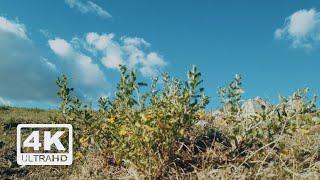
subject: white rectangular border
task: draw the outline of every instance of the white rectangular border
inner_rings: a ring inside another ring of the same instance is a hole
[[[73,128],[71,124],[18,124],[17,129],[17,163],[20,165],[71,165],[73,161]],[[67,128],[69,132],[69,149],[68,147],[69,152],[67,153],[21,153],[21,129],[24,128]],[[35,154],[40,155],[47,154],[45,155],[59,154],[63,154],[68,156],[68,161],[64,162],[54,162],[42,163],[36,162],[32,163],[28,162],[27,163],[22,161],[22,154]]]

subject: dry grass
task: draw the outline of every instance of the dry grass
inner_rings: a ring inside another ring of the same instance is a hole
[[[191,145],[185,150],[180,152],[182,156],[181,158],[185,164],[181,164],[181,162],[175,162],[168,166],[167,171],[162,178],[169,179],[206,179],[210,178],[225,179],[319,179],[320,175],[320,158],[319,154],[320,148],[320,126],[316,125],[307,130],[297,130],[293,133],[281,134],[275,141],[264,146],[251,151],[242,157],[231,157],[233,149],[218,142],[213,142],[209,148],[203,152],[194,154]],[[1,145],[0,150],[0,176],[5,179],[18,179],[23,177],[27,179],[54,179],[58,178],[91,179],[143,179],[147,177],[132,167],[114,166],[109,162],[107,155],[89,152],[84,161],[75,160],[73,166],[37,166],[19,167],[15,162],[15,127],[17,123],[46,123],[50,122],[50,116],[59,116],[56,111],[50,111],[16,108],[0,108],[1,127],[0,136],[0,141]],[[205,116],[208,123],[204,129],[200,128],[194,130],[193,136],[199,136],[212,127],[226,128],[225,124],[213,117],[209,113]],[[285,144],[286,148],[280,152],[274,144]],[[192,171],[187,170],[192,167]],[[184,165],[189,167],[182,167]]]
[[[268,103],[260,98],[244,102],[240,99],[243,92],[241,85],[241,77],[237,74],[234,80],[226,87],[219,90],[222,105],[220,109],[213,112],[205,112],[205,107],[209,101],[200,85],[202,81],[199,73],[195,67],[188,73],[188,81],[183,82],[164,74],[162,87],[158,89],[154,80],[149,93],[140,94],[139,87],[144,85],[136,82],[136,75],[134,71],[128,72],[125,67],[121,67],[121,76],[115,98],[99,98],[100,110],[94,110],[82,102],[71,94],[73,89],[68,86],[67,77],[63,76],[56,81],[59,87],[58,95],[61,99],[60,111],[3,107],[0,107],[0,179],[146,179],[300,179],[320,179],[320,111],[316,106],[316,98],[307,97],[308,88],[299,90],[289,97],[281,97],[279,103],[274,105]],[[74,163],[70,166],[31,166],[19,167],[16,163],[16,126],[21,123],[71,123],[74,128]]]

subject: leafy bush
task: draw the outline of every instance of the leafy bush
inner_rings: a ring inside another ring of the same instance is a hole
[[[227,87],[225,87],[219,88],[218,94],[219,94],[221,101],[222,105],[223,103],[223,108],[225,113],[231,113],[231,115],[233,115],[237,114],[240,110],[240,104],[241,96],[244,92],[244,91],[241,86],[242,84],[240,75],[236,74],[233,81],[231,81]]]
[[[0,109],[0,167],[0,178],[5,179],[19,179],[24,177],[34,179],[38,179],[43,177],[65,179],[86,179],[90,178],[101,179],[141,179],[146,178],[193,179],[317,179],[320,175],[320,153],[319,149],[320,135],[320,112],[316,105],[316,96],[310,97],[307,88],[301,89],[287,97],[280,96],[280,103],[272,105],[261,99],[243,100],[242,96],[244,92],[242,87],[241,76],[237,75],[226,87],[220,88],[221,108],[212,112],[206,112],[205,107],[208,102],[208,98],[201,86],[201,75],[194,66],[188,74],[188,79],[185,83],[164,73],[160,80],[154,78],[150,86],[145,83],[138,82],[135,72],[121,65],[119,83],[114,97],[101,97],[98,101],[99,109],[94,109],[79,100],[73,93],[73,89],[69,87],[67,76],[62,76],[56,81],[59,88],[58,95],[61,99],[60,113],[55,110],[41,110],[16,108]],[[75,160],[73,166],[63,167],[55,167],[47,166],[43,167],[31,166],[19,167],[15,162],[15,138],[15,127],[17,123],[47,123],[52,121],[60,123],[71,123],[75,129],[74,134]],[[244,105],[255,102],[258,107],[254,112],[248,111]]]
[[[211,114],[205,112],[205,107],[209,101],[201,85],[201,75],[195,66],[188,73],[188,80],[183,82],[166,74],[162,75],[161,83],[157,83],[160,79],[154,78],[150,86],[145,83],[138,82],[135,71],[129,71],[125,66],[120,66],[120,78],[115,97],[101,97],[98,101],[99,107],[98,111],[83,103],[76,97],[72,95],[73,89],[69,87],[66,76],[61,77],[56,81],[60,89],[58,95],[62,99],[60,109],[64,117],[63,122],[73,124],[75,131],[75,145],[76,159],[81,160],[86,164],[84,157],[97,157],[91,153],[102,154],[99,159],[104,158],[114,167],[123,167],[128,171],[132,170],[137,171],[138,176],[153,178],[167,176],[171,174],[181,175],[185,177],[194,177],[185,171],[195,172],[198,178],[201,172],[223,178],[238,178],[249,176],[256,178],[270,176],[270,174],[284,178],[293,177],[308,172],[312,173],[320,171],[319,161],[320,157],[318,144],[320,137],[318,133],[320,126],[319,111],[316,106],[316,96],[309,98],[307,88],[299,90],[289,97],[280,97],[279,105],[261,105],[261,111],[248,115],[244,109],[242,97],[243,91],[240,75],[236,75],[234,79],[228,86],[218,89],[222,104],[222,108]],[[205,121],[207,125],[203,127],[196,126],[199,120]]]
[[[74,147],[76,154],[74,159],[81,159],[85,156],[82,155],[89,150],[89,142],[91,139],[94,143],[94,136],[95,128],[98,128],[98,124],[95,123],[93,118],[94,112],[90,107],[84,104],[76,97],[71,94],[74,89],[69,87],[67,76],[63,75],[57,79],[56,84],[58,85],[59,89],[58,93],[57,93],[61,100],[60,106],[60,110],[63,116],[63,119],[52,119],[59,122],[64,121],[61,123],[72,123],[74,130]]]
[[[99,118],[93,119],[92,111],[80,102],[78,98],[73,97],[69,94],[73,89],[68,87],[68,83],[65,75],[58,79],[57,83],[60,88],[59,95],[62,100],[61,107],[66,122],[71,122],[76,128],[76,143],[78,148],[88,147],[88,140],[92,137],[94,144],[103,152],[114,155],[117,165],[123,162],[127,165],[134,167],[148,176],[161,174],[162,168],[169,163],[176,150],[174,146],[178,140],[185,136],[186,133],[190,132],[194,124],[196,123],[208,102],[208,97],[203,93],[204,89],[200,86],[202,82],[201,75],[195,66],[188,74],[188,81],[182,82],[165,74],[162,77],[163,84],[161,84],[162,88],[157,88],[157,83],[158,79],[154,79],[152,84],[150,90],[144,93],[139,92],[142,86],[148,86],[144,83],[138,83],[136,79],[136,75],[135,71],[128,71],[126,67],[120,65],[120,80],[118,84],[115,98],[111,100],[102,96],[99,100],[100,109]]]
[[[275,166],[282,169],[289,174],[296,172],[301,172],[308,171],[307,164],[313,164],[319,172],[319,167],[315,164],[319,159],[320,155],[317,147],[314,143],[320,139],[319,134],[315,133],[319,128],[320,121],[318,111],[316,107],[316,95],[311,98],[307,96],[308,88],[300,89],[294,93],[289,97],[280,96],[280,103],[274,106],[271,105],[267,108],[261,105],[262,111],[248,117],[241,107],[241,95],[243,91],[241,87],[241,80],[240,76],[236,76],[234,81],[231,82],[227,88],[220,88],[220,94],[222,98],[222,102],[224,118],[217,121],[213,121],[213,125],[221,130],[232,140],[233,148],[224,152],[228,159],[232,159],[233,163],[239,167],[233,170],[239,172],[242,166],[250,167],[253,171],[255,176],[258,178],[263,168],[270,167],[273,172]],[[303,141],[309,142],[304,147]],[[284,172],[283,177],[289,177]],[[295,169],[289,170],[292,165]]]

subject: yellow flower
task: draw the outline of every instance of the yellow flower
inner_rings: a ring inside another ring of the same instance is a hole
[[[179,132],[180,135],[184,135],[185,131],[184,129],[180,129]]]
[[[102,130],[105,130],[106,129],[108,125],[106,123],[102,123],[101,126]]]
[[[69,117],[67,119],[70,121],[72,121],[76,118],[72,117]]]
[[[173,127],[167,124],[161,123],[163,122],[158,122],[159,127],[162,129],[169,129]]]
[[[150,140],[151,139],[147,136],[144,137],[145,142],[149,142]]]
[[[240,135],[236,135],[236,138],[238,142],[242,141],[243,139],[244,138]]]
[[[136,121],[135,126],[140,128],[141,126],[141,124],[137,122]]]
[[[204,111],[200,111],[199,110],[198,115],[201,120],[205,119],[205,112]]]
[[[115,117],[109,117],[111,118],[107,118],[107,122],[111,123],[112,125],[115,121]]]
[[[126,126],[122,125],[120,128],[119,135],[123,136],[127,134],[128,132],[128,128]]]
[[[222,119],[220,120],[216,120],[216,124],[219,126],[226,126],[227,124],[228,123],[224,120]]]
[[[89,137],[81,137],[79,141],[82,146],[87,147],[88,145],[88,141]]]
[[[303,134],[309,134],[310,131],[305,129],[298,129],[298,133],[299,132]]]
[[[285,157],[287,157],[289,155],[289,151],[286,149],[285,149],[281,151],[281,155]]]
[[[81,152],[76,152],[75,154],[75,158],[76,160],[79,159],[83,159],[84,157]]]
[[[146,121],[150,121],[151,119],[151,115],[148,115],[142,114],[139,116],[143,119],[142,120],[146,122]]]
[[[156,129],[154,128],[153,128],[147,125],[144,125],[144,129],[146,129],[148,131],[154,131]]]

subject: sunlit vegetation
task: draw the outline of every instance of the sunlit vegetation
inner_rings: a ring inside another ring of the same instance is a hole
[[[320,112],[316,105],[316,96],[309,97],[308,88],[300,89],[289,97],[279,97],[279,104],[271,104],[260,98],[249,100],[242,100],[243,89],[240,75],[236,75],[234,79],[225,87],[219,88],[218,92],[222,107],[213,111],[206,111],[206,105],[210,102],[202,85],[201,73],[194,66],[188,73],[185,81],[164,74],[159,78],[152,79],[150,85],[138,81],[136,72],[121,65],[120,70],[120,79],[117,85],[117,91],[113,97],[102,97],[98,99],[99,109],[95,109],[75,96],[66,76],[60,76],[56,82],[59,88],[58,96],[61,100],[60,109],[55,111],[6,107],[0,107],[0,173],[2,177],[11,178],[27,177],[32,179],[44,176],[48,177],[77,178],[81,179],[92,178],[124,178],[135,179],[146,178],[150,179],[159,178],[181,179],[185,178],[204,179],[210,178],[239,179],[269,178],[274,179],[299,178],[314,179],[320,176]],[[22,123],[71,123],[74,128],[74,164],[69,167],[18,167],[15,162],[15,125]]]

